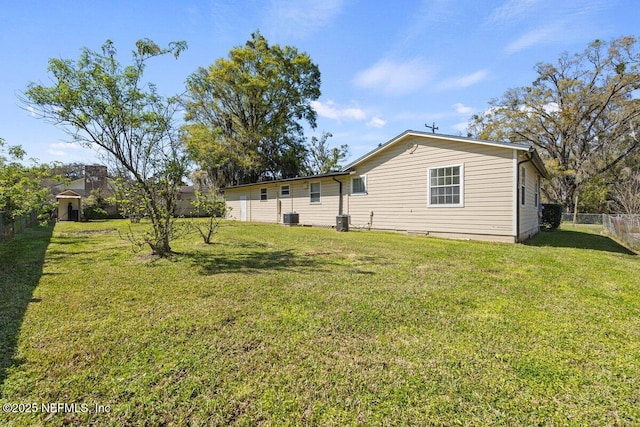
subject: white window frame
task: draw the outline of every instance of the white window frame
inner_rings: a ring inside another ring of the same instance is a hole
[[[427,173],[427,183],[428,187],[427,204],[428,207],[439,208],[464,207],[464,164],[454,164],[452,165],[446,165],[428,168]],[[459,187],[459,203],[442,204],[432,203],[432,187],[431,180],[432,170],[436,170],[448,168],[455,168],[455,167],[459,168],[459,184],[457,184]]]
[[[266,188],[260,188],[260,201],[263,202],[268,201],[268,189]],[[263,190],[264,192],[264,200],[263,197]]]
[[[359,175],[361,176],[356,176],[351,178],[351,189],[350,194],[353,195],[365,195],[368,193],[367,184],[367,176],[365,175]],[[362,179],[363,184],[364,188],[364,191],[360,192],[355,192],[354,189],[354,180],[357,179]]]
[[[310,182],[309,185],[309,203],[312,204],[320,204],[321,202],[321,184],[320,180],[315,182]],[[318,191],[316,192],[312,192],[312,188],[314,184],[318,184]],[[318,195],[318,199],[319,200],[315,201],[312,199],[313,194],[317,194]]]
[[[291,186],[287,184],[288,185],[281,185],[280,188],[280,197],[282,198],[286,198],[290,197],[291,191]],[[285,194],[284,195],[283,190],[286,186],[287,190],[287,193]]]

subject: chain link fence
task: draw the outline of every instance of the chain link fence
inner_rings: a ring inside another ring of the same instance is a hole
[[[26,215],[19,217],[12,221],[8,221],[5,219],[3,219],[3,212],[0,212],[0,241],[6,240],[11,238],[16,235],[24,231],[28,228],[33,226],[37,221],[37,215],[35,211],[33,211]]]
[[[602,225],[604,220],[603,221],[604,214],[581,213],[577,213],[577,224]],[[573,223],[574,217],[574,213],[562,213],[562,222],[569,222]]]
[[[618,240],[629,247],[634,250],[640,250],[640,215],[609,215],[603,214],[603,225],[605,232],[613,236]]]

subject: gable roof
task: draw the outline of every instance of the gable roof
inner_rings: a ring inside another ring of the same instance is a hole
[[[532,145],[524,143],[514,143],[485,140],[466,137],[446,135],[420,131],[407,130],[383,144],[381,144],[373,150],[360,157],[343,168],[342,171],[347,171],[368,159],[404,140],[411,137],[418,137],[429,138],[444,141],[458,142],[499,147],[531,153],[531,159],[534,164],[543,177],[548,178],[548,173],[536,150]]]
[[[56,195],[56,199],[72,199],[81,198],[81,195],[74,191],[70,190],[66,190]]]

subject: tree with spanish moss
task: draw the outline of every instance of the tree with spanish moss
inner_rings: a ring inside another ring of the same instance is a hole
[[[237,46],[230,51],[227,58],[220,58],[211,66],[199,69],[187,78],[185,143],[194,159],[219,187],[234,183],[245,183],[267,178],[288,178],[304,174],[307,152],[302,123],[306,122],[313,129],[316,125],[316,113],[310,104],[320,96],[320,72],[309,56],[290,46],[271,45],[259,32],[254,32],[244,46]]]
[[[582,52],[574,55],[564,53],[555,64],[543,63],[536,64],[537,79],[529,86],[510,89],[500,98],[491,100],[487,112],[472,116],[468,131],[470,136],[490,139],[529,143],[539,149],[552,178],[542,189],[548,200],[562,204],[568,211],[577,208],[581,192],[590,184],[594,185],[596,180],[614,171],[629,156],[640,151],[640,100],[637,95],[640,84],[640,55],[636,37],[623,37],[607,42],[596,40]]]

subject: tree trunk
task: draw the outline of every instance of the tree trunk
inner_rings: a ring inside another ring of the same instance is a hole
[[[577,192],[576,191],[574,198],[574,205],[573,220],[573,224],[574,226],[577,225],[578,207],[579,196]]]

